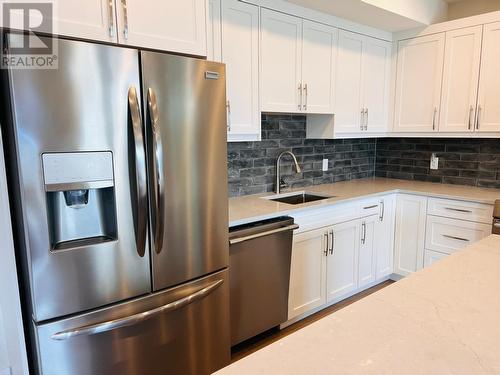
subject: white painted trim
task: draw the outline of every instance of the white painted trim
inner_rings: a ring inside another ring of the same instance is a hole
[[[391,32],[375,28],[365,25],[357,23],[338,17],[304,7],[282,0],[239,0],[242,1],[280,12],[295,16],[315,22],[321,23],[341,29],[354,32],[387,41],[393,41],[393,33]]]
[[[25,340],[23,328],[15,260],[8,196],[6,174],[2,140],[0,134],[0,260],[0,312],[4,325],[4,329],[6,337],[8,366],[7,370],[2,370],[1,374],[12,372],[12,375],[21,375],[28,374],[28,369],[26,353]]]

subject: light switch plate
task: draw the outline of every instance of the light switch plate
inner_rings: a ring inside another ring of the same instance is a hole
[[[327,171],[328,169],[328,159],[323,159],[322,170],[323,171]]]
[[[439,165],[439,159],[434,152],[431,157],[430,165],[430,169],[433,170],[437,170]]]

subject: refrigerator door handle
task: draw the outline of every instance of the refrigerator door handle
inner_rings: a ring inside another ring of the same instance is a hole
[[[105,332],[133,325],[137,324],[160,314],[177,310],[205,297],[223,284],[224,280],[220,279],[187,296],[159,307],[143,312],[132,315],[127,317],[90,325],[84,326],[55,333],[50,338],[54,340],[64,340],[83,335],[91,335]]]
[[[147,204],[146,171],[145,173],[145,154],[143,134],[142,123],[136,88],[131,86],[128,92],[128,100],[134,140],[134,155],[135,167],[136,197],[134,210],[136,215],[135,226],[135,230],[137,251],[140,257],[145,256],[145,249],[147,221],[146,212],[145,208]]]
[[[157,254],[161,252],[163,246],[164,224],[164,182],[163,178],[164,174],[163,167],[163,151],[160,131],[158,107],[155,91],[149,87],[147,100],[151,123],[153,150],[154,157],[153,170],[154,208],[153,206],[154,218],[154,247]]]

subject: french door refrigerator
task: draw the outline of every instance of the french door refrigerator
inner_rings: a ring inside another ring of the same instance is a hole
[[[229,360],[228,210],[227,205],[225,80],[224,64],[134,49],[58,39],[58,70],[7,69],[2,72],[2,130],[6,139],[10,173],[10,189],[15,216],[16,244],[23,277],[26,319],[31,331],[31,346],[35,372],[46,374],[206,374],[226,365]]]

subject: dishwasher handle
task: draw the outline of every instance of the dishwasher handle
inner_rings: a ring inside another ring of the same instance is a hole
[[[299,228],[299,225],[295,224],[294,224],[279,228],[261,232],[237,238],[231,239],[229,240],[229,244],[232,245],[261,237],[278,233],[286,231],[295,230]]]

